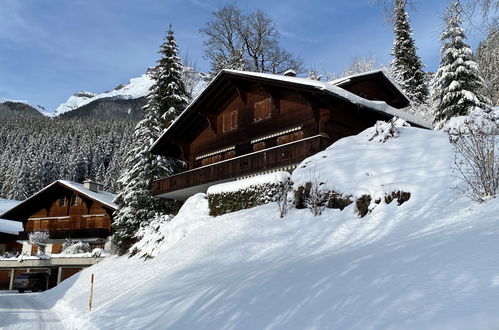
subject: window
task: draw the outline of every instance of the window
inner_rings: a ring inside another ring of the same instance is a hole
[[[222,160],[222,156],[221,154],[217,154],[209,157],[203,158],[201,161],[201,165],[203,166],[217,162]]]
[[[266,99],[258,102],[257,101],[254,105],[254,120],[255,122],[263,120],[271,117],[272,105],[272,100],[269,98]]]
[[[68,200],[67,196],[64,196],[60,198],[59,201],[59,207],[62,207],[67,206],[68,202]]]
[[[267,144],[263,141],[264,142],[259,142],[254,144],[253,147],[253,151],[257,151],[265,149],[266,145]]]
[[[236,110],[223,114],[222,120],[223,118],[223,132],[226,132],[231,131],[237,128],[238,126],[238,111]]]
[[[304,135],[302,131],[298,131],[300,132],[295,132],[293,133],[284,135],[277,138],[277,145],[279,145],[291,142],[302,139]]]
[[[81,201],[82,201],[80,196],[76,195],[72,195],[71,198],[71,206],[76,206],[81,205]]]

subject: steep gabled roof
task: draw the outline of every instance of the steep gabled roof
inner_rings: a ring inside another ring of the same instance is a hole
[[[368,77],[376,76],[381,78],[389,82],[392,87],[403,97],[409,106],[410,100],[397,82],[383,69],[377,69],[375,70],[368,71],[340,78],[327,82],[340,87],[353,82],[364,79]]]
[[[170,126],[155,142],[150,150],[155,153],[161,153],[160,147],[169,143],[167,141],[184,130],[186,126],[207,122],[196,110],[199,105],[208,100],[210,94],[218,88],[223,89],[222,80],[229,78],[238,78],[272,84],[287,87],[305,89],[314,92],[320,92],[356,105],[390,116],[397,116],[421,127],[432,128],[431,124],[416,116],[391,106],[382,101],[373,101],[363,98],[338,86],[348,81],[344,79],[357,79],[371,75],[378,75],[386,78],[389,85],[393,85],[393,89],[399,91],[403,98],[407,98],[387,75],[381,70],[377,70],[358,75],[343,78],[334,82],[325,82],[304,78],[262,73],[223,69],[217,75],[208,85],[203,92],[199,94]]]
[[[15,220],[19,221],[19,219],[23,217],[27,209],[31,209],[30,206],[40,205],[43,196],[52,192],[56,192],[62,188],[68,189],[74,192],[82,195],[90,199],[101,203],[113,211],[117,209],[117,205],[112,202],[116,195],[108,192],[101,191],[95,192],[84,188],[83,184],[65,180],[57,180],[18,204],[4,212],[0,214],[0,218]]]

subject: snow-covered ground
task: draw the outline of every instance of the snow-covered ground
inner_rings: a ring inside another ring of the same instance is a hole
[[[37,294],[20,294],[9,291],[0,291],[0,329],[7,330],[30,329],[64,329],[64,328],[59,319],[48,307],[40,303],[40,301],[35,298]]]
[[[328,209],[315,218],[308,209],[293,209],[281,220],[275,203],[213,218],[208,215],[206,196],[199,194],[188,200],[177,217],[159,229],[166,237],[156,258],[147,261],[134,257],[110,257],[66,280],[59,286],[35,297],[52,306],[66,327],[82,329],[418,329],[490,329],[499,325],[499,258],[497,252],[499,240],[499,202],[495,198],[483,204],[473,203],[453,187],[460,184],[451,171],[453,151],[445,133],[400,127],[400,136],[383,143],[368,140],[373,130],[341,140],[325,151],[301,163],[307,166],[295,172],[292,179],[297,182],[311,175],[322,176],[329,188],[355,195],[369,193],[378,196],[398,188],[410,192],[412,198],[398,207],[397,202],[372,204],[372,212],[359,219],[353,204],[341,211]],[[93,310],[88,312],[88,298],[91,273],[95,275]]]

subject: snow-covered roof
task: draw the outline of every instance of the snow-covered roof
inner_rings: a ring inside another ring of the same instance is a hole
[[[0,233],[4,233],[13,235],[17,235],[20,233],[19,232],[23,231],[23,225],[21,222],[17,221],[8,220],[4,219],[0,219]]]
[[[4,212],[20,203],[21,201],[5,199],[1,199],[0,197],[0,214],[4,213]]]
[[[84,187],[83,184],[65,180],[58,180],[58,182],[73,190],[75,190],[82,194],[107,206],[116,210],[118,207],[113,201],[116,195],[108,192],[102,191],[92,191]]]
[[[32,200],[43,193],[56,185],[61,185],[69,189],[77,192],[86,197],[99,202],[115,211],[118,207],[113,201],[116,195],[108,192],[102,191],[92,191],[85,188],[82,184],[66,180],[58,180],[45,187],[25,200],[21,202],[9,209],[5,211],[0,214],[0,218],[11,211]]]
[[[227,74],[244,77],[252,77],[279,82],[290,83],[303,86],[312,87],[335,96],[336,96],[363,107],[369,108],[382,113],[401,118],[426,128],[432,128],[432,124],[419,117],[402,110],[394,108],[383,101],[373,101],[365,99],[340,87],[330,82],[326,82],[305,78],[280,75],[274,74],[244,71],[225,69],[220,71],[217,75],[208,85],[204,90],[209,90],[222,75]],[[155,142],[150,149],[154,149],[164,136],[169,133],[176,124],[180,121],[189,113],[189,109],[193,107],[204,93],[200,93],[177,118],[162,134]],[[354,76],[357,77],[378,72],[382,72],[394,85],[398,89],[400,88],[381,70],[375,70]]]

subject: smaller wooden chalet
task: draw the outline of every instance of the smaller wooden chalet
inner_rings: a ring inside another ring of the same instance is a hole
[[[205,191],[210,185],[277,170],[291,170],[304,159],[324,149],[337,140],[350,135],[354,135],[373,125],[379,120],[387,120],[397,116],[418,127],[430,127],[424,121],[402,110],[409,105],[409,99],[381,69],[329,82],[323,82],[299,77],[230,70],[222,70],[154,144],[151,152],[183,160],[186,165],[185,171],[153,182],[153,193],[164,198],[184,200],[195,193]]]
[[[112,225],[113,213],[118,207],[112,202],[116,195],[102,191],[101,185],[88,180],[82,184],[63,180],[58,180],[1,214],[0,218],[7,219],[22,224],[21,232],[17,236],[17,242],[22,243],[22,253],[29,256],[21,262],[10,259],[0,259],[0,289],[11,287],[14,276],[18,273],[24,271],[44,271],[50,274],[49,288],[55,285],[61,281],[84,268],[96,263],[103,258],[79,257],[72,257],[61,255],[63,243],[68,239],[76,242],[80,241],[87,242],[91,248],[104,248],[112,233]],[[38,247],[30,245],[28,235],[35,231],[49,231],[49,242],[44,253],[51,258],[36,258]]]

